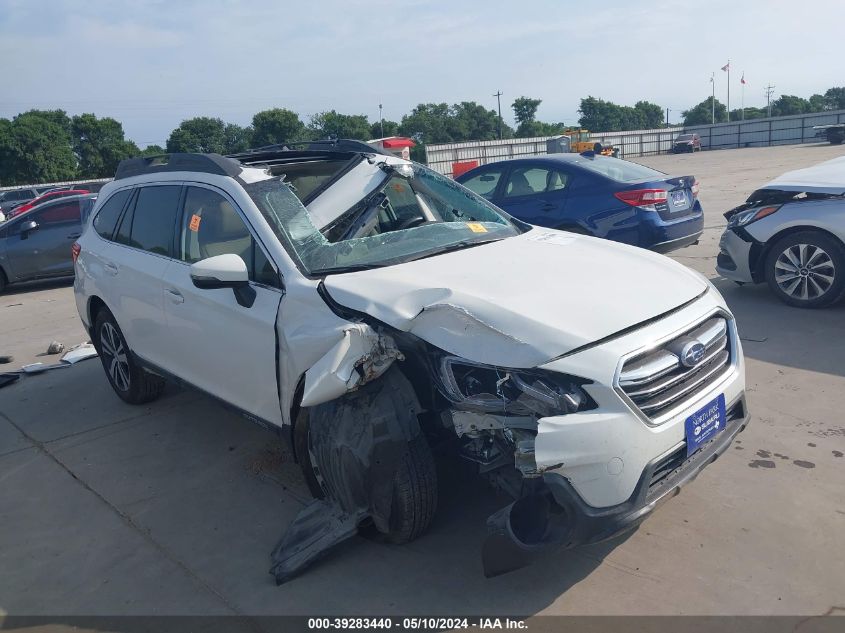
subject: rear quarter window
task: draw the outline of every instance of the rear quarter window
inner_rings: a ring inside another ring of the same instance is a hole
[[[164,185],[142,187],[138,193],[131,215],[127,213],[121,225],[121,234],[127,221],[131,222],[128,245],[156,254],[166,256],[172,256],[172,246],[174,241],[176,218],[181,190],[181,186]]]
[[[102,237],[106,239],[111,240],[118,222],[120,215],[131,192],[131,189],[125,189],[114,194],[102,205],[94,219],[93,224],[94,230]]]

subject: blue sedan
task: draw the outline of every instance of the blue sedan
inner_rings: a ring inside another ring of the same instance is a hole
[[[587,152],[581,154],[554,154],[501,161],[481,166],[462,174],[456,180],[517,218],[531,224],[601,237],[638,246],[665,253],[697,242],[703,230],[703,213],[698,197],[698,184],[693,176],[670,177],[665,173],[628,161]]]

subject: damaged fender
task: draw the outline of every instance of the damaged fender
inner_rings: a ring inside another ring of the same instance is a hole
[[[343,329],[341,339],[305,373],[305,382],[301,406],[310,407],[333,400],[377,378],[386,372],[395,359],[405,359],[389,335],[380,334],[368,325],[361,323],[354,323]]]

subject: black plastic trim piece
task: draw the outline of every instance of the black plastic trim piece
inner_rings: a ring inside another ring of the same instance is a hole
[[[131,158],[121,161],[116,170],[114,181],[135,176],[156,173],[185,171],[206,173],[224,176],[235,177],[241,173],[243,167],[238,161],[217,154],[181,153],[174,153],[156,156]]]

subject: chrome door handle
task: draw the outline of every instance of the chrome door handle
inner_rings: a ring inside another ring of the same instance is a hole
[[[177,290],[168,287],[165,291],[169,296],[170,299],[173,303],[178,304],[184,303],[184,296]]]

